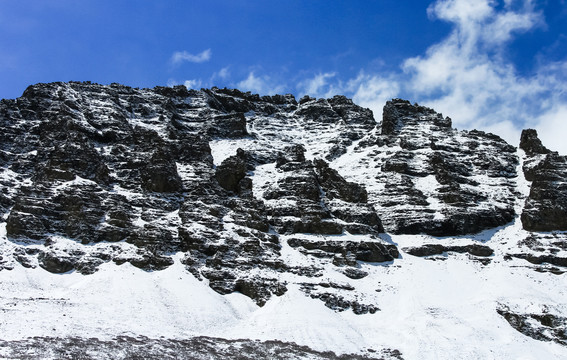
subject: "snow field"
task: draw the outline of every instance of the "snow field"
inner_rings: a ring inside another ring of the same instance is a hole
[[[559,314],[567,314],[567,292],[564,276],[535,272],[522,260],[505,261],[502,256],[508,241],[523,232],[516,222],[495,232],[486,232],[477,238],[496,250],[492,263],[486,266],[468,258],[468,254],[453,254],[433,260],[415,257],[402,253],[402,258],[386,265],[360,263],[361,268],[370,274],[361,280],[348,279],[329,263],[321,278],[305,278],[292,274],[280,274],[288,283],[288,290],[282,297],[274,297],[263,307],[258,307],[248,298],[238,293],[222,296],[191,275],[180,262],[182,254],[175,255],[175,264],[160,272],[145,272],[126,263],[119,266],[113,263],[103,264],[95,274],[86,276],[76,273],[58,275],[49,273],[40,268],[28,270],[17,263],[12,271],[0,271],[0,337],[5,340],[15,340],[35,336],[75,336],[108,339],[118,335],[177,338],[201,335],[229,338],[276,339],[306,345],[316,350],[330,350],[343,353],[385,348],[398,349],[406,359],[561,359],[567,357],[567,349],[555,343],[534,340],[514,330],[495,310],[502,304],[526,312],[537,310],[545,306]],[[352,284],[364,303],[371,301],[381,309],[375,314],[356,315],[350,311],[336,312],[324,306],[321,300],[308,298],[299,288],[300,280],[315,283],[326,281]],[[421,235],[392,236],[392,241],[400,247],[436,242],[464,244],[464,238],[439,239]],[[282,240],[282,258],[289,264],[305,264],[306,256],[291,248]],[[4,233],[1,240],[6,246]]]

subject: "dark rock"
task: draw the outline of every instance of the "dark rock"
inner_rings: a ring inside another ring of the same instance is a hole
[[[281,167],[281,166],[290,162],[305,162],[305,147],[301,145],[295,144],[296,145],[287,146],[283,151],[278,157],[276,161],[276,167]]]
[[[409,101],[400,99],[394,99],[387,102],[383,109],[382,126],[382,135],[391,135],[397,132],[411,119],[416,117],[420,121],[432,121],[438,126],[451,128],[451,121],[449,118],[443,119],[441,115],[436,113],[431,109],[416,104],[412,105]]]
[[[246,120],[243,113],[238,113],[234,114],[220,115],[213,118],[212,125],[209,129],[208,134],[214,137],[231,138],[238,138],[243,137],[248,135],[246,128]]]
[[[403,251],[411,255],[416,256],[422,257],[436,255],[440,255],[446,252],[468,253],[471,255],[485,257],[492,256],[494,252],[490,247],[484,245],[474,244],[465,245],[461,246],[455,245],[451,246],[447,246],[439,244],[427,244],[417,247],[404,248]]]
[[[376,234],[384,231],[379,218],[372,206],[366,203],[367,193],[364,187],[358,184],[347,181],[328,165],[324,160],[304,161],[304,149],[300,147],[289,147],[286,156],[280,156],[277,164],[284,175],[264,193],[264,198],[269,200],[274,199],[288,200],[268,207],[268,212],[271,217],[271,225],[281,233],[341,234],[345,230],[354,233],[371,233]],[[288,207],[289,201],[294,202],[296,206]]]
[[[229,191],[235,193],[239,193],[240,188],[239,183],[245,178],[247,171],[247,165],[242,154],[233,156],[226,159],[217,167],[215,176],[220,186]],[[251,185],[246,188],[251,188]],[[245,188],[241,190],[247,189]]]
[[[491,256],[494,254],[493,250],[489,247],[484,245],[474,244],[470,245],[468,245],[464,246],[464,247],[469,254],[476,256]],[[454,251],[456,250],[451,250]]]
[[[367,276],[368,274],[367,272],[356,268],[351,267],[347,267],[342,270],[343,274],[349,278],[354,279],[361,279]]]
[[[148,271],[157,271],[162,270],[172,265],[175,262],[170,257],[153,254],[145,254],[140,258],[134,258],[129,261],[132,265],[138,268]]]
[[[29,255],[35,255],[39,253],[39,249],[30,249],[18,248],[14,250],[13,255],[14,259],[24,267],[27,268],[35,268],[36,266],[33,261],[31,256]]]
[[[350,309],[357,315],[367,314],[368,313],[373,314],[380,310],[378,307],[372,304],[363,304],[355,300],[346,300],[343,296],[332,293],[326,292],[321,293],[310,293],[311,298],[319,299],[324,302],[327,307],[338,312],[341,312]]]
[[[447,251],[446,247],[442,245],[438,244],[426,244],[419,247],[403,248],[402,250],[407,253],[414,256],[424,257],[425,256],[440,255]]]
[[[375,209],[386,231],[402,234],[415,234],[424,233],[436,236],[450,236],[474,233],[510,222],[515,216],[514,203],[516,196],[516,168],[518,161],[514,148],[497,136],[480,131],[458,131],[451,128],[451,120],[428,108],[399,99],[393,99],[384,106],[381,133],[368,135],[355,146],[354,152],[366,155],[359,158],[363,163],[359,166],[347,166],[348,170],[341,172],[346,180],[370,179],[365,183],[368,194],[368,201]],[[492,186],[500,188],[502,192],[488,191]],[[489,186],[479,186],[481,181]]]
[[[22,340],[0,341],[4,356],[11,359],[38,359],[45,358],[45,353],[49,352],[53,358],[63,359],[68,358],[90,360],[116,358],[118,354],[128,354],[117,358],[163,360],[186,359],[203,359],[210,358],[232,360],[272,359],[276,360],[291,359],[336,360],[403,360],[402,354],[397,350],[388,349],[372,350],[371,356],[359,354],[342,354],[338,355],[330,351],[317,351],[310,348],[293,343],[276,340],[261,341],[255,340],[233,340],[201,336],[184,339],[153,339],[141,336],[135,338],[130,336],[121,335],[111,340],[100,340],[96,338],[90,338],[68,337],[64,338],[46,337],[32,337]]]
[[[15,237],[25,237],[36,240],[43,239],[46,237],[46,228],[41,220],[37,217],[31,214],[15,212],[11,212],[6,222],[6,231],[8,236]]]
[[[273,293],[278,296],[283,295],[287,290],[286,286],[275,279],[253,278],[242,278],[238,279],[230,272],[222,270],[206,270],[202,272],[203,276],[209,280],[211,288],[221,294],[228,294],[236,291],[253,299],[259,306],[263,306]]]
[[[142,185],[145,190],[156,192],[164,192],[168,193],[180,191],[182,187],[182,182],[176,170],[175,164],[170,162],[166,162],[162,163],[154,163],[146,167],[146,171],[141,172]]]
[[[264,279],[260,281],[256,280],[248,279],[238,279],[235,284],[235,290],[247,296],[256,301],[259,306],[265,305],[266,300],[270,298],[272,292],[273,293],[278,296],[283,295],[287,290],[284,284],[279,283],[276,279],[272,279],[269,281],[270,285],[266,286],[266,280]]]
[[[317,99],[311,97],[307,95],[305,95],[299,100],[299,104],[301,105],[307,102],[312,101]]]
[[[530,177],[533,181],[531,185],[530,192],[521,215],[521,219],[524,229],[531,231],[540,231],[567,230],[567,180],[567,157],[558,155],[557,153],[550,153],[532,169],[532,176]]]
[[[378,241],[375,242],[365,241],[358,242],[352,241],[321,240],[315,241],[297,238],[290,238],[287,243],[293,248],[301,247],[307,250],[312,250],[317,249],[330,254],[339,254],[345,257],[352,253],[356,260],[368,262],[384,262],[391,261],[399,257],[399,253],[395,245],[388,244],[384,244]]]
[[[547,154],[552,152],[544,146],[539,138],[536,130],[532,129],[524,129],[521,134],[520,142],[519,147],[526,152],[527,156],[532,156],[536,154]]]
[[[540,231],[567,230],[567,180],[567,158],[545,148],[537,136],[537,132],[531,128],[522,132],[520,147],[526,152],[527,157],[524,162],[523,170],[525,178],[532,182],[529,195],[526,201],[521,217],[523,228],[529,231]]]
[[[367,190],[361,185],[346,181],[337,171],[329,167],[328,163],[319,159],[314,161],[315,170],[316,172],[318,181],[320,185],[324,190],[328,199],[338,198],[347,202],[356,203],[367,203]]]
[[[498,314],[502,316],[513,328],[523,334],[536,340],[545,341],[552,341],[562,345],[567,345],[567,318],[549,313],[537,314],[524,313],[524,314],[511,311],[507,306],[501,306],[497,310]]]
[[[563,267],[567,267],[567,257],[563,257],[551,255],[544,255],[522,254],[511,254],[512,257],[523,259],[533,264],[540,265],[545,263],[549,264]]]
[[[59,256],[49,251],[47,252],[41,252],[38,256],[39,266],[48,271],[52,273],[64,273],[73,270],[75,267],[76,259],[72,258],[68,256]]]

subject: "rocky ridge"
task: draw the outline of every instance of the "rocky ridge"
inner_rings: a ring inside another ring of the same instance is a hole
[[[423,106],[413,105],[408,101],[395,99],[385,105],[381,127],[376,129],[353,148],[354,155],[364,166],[357,172],[354,168],[360,165],[355,162],[348,164],[338,160],[336,166],[345,174],[351,174],[349,179],[367,184],[370,202],[377,208],[386,230],[393,233],[408,234],[424,233],[437,236],[460,235],[472,233],[506,224],[513,219],[516,194],[516,167],[518,163],[515,148],[496,136],[479,131],[457,131],[451,127],[451,119]]]
[[[256,127],[270,128],[269,118],[301,121],[314,130],[332,124],[341,116],[355,113],[343,127],[351,129],[342,141],[328,133],[329,140],[346,142],[363,137],[362,127],[373,121],[370,113],[342,97],[326,102],[311,101],[299,103],[291,96],[262,97],[233,90],[188,90],[183,87],[138,90],[116,84],[108,86],[85,83],[55,83],[30,86],[20,99],[2,101],[2,120],[3,216],[10,245],[4,252],[2,268],[11,269],[13,260],[27,267],[41,267],[56,274],[74,270],[91,275],[103,262],[128,263],[146,270],[159,270],[172,265],[171,253],[185,252],[183,262],[196,277],[207,279],[211,287],[222,294],[238,291],[254,299],[261,305],[273,294],[280,295],[286,291],[286,283],[277,280],[281,271],[311,276],[320,271],[320,267],[289,266],[282,261],[280,234],[302,233],[336,235],[347,233],[368,235],[375,251],[384,251],[379,235],[384,229],[362,186],[347,181],[323,159],[306,160],[304,145],[239,149],[215,166],[210,144],[214,141],[240,141],[264,146],[269,135],[253,133]],[[273,166],[282,175],[262,195],[253,186],[252,173],[260,166]]]
[[[79,272],[85,275],[93,274],[104,263],[129,264],[147,271],[159,271],[171,266],[177,253],[186,269],[220,294],[242,293],[263,307],[272,297],[284,295],[290,287],[298,287],[305,295],[322,301],[329,309],[365,314],[378,313],[377,295],[358,290],[357,282],[369,275],[365,264],[395,265],[404,255],[430,257],[449,253],[466,254],[486,266],[498,255],[535,265],[536,270],[562,274],[566,265],[567,158],[545,148],[533,130],[523,131],[519,152],[496,135],[474,130],[460,131],[452,128],[451,119],[428,108],[397,98],[386,103],[381,120],[343,96],[317,100],[307,96],[297,100],[291,95],[262,96],[229,89],[188,90],[184,86],[137,89],[117,84],[70,83],[33,84],[18,99],[0,101],[0,211],[7,238],[0,246],[0,271],[9,271],[17,266],[44,269],[53,273]],[[508,225],[519,214],[525,234],[503,255],[489,247],[470,240],[474,234]],[[388,234],[422,234],[438,238],[439,244],[426,243],[400,249]],[[525,177],[531,187],[525,199],[519,189],[520,177]],[[327,281],[326,276],[331,270],[344,281]],[[442,242],[447,238],[463,239],[460,244]],[[501,310],[507,321],[518,316]],[[561,320],[554,331],[561,332]]]

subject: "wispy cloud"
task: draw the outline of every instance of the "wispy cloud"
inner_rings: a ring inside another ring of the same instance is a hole
[[[335,78],[336,73],[332,72],[322,73],[317,74],[312,78],[301,81],[298,85],[298,88],[302,90],[304,94],[315,96],[327,96],[330,90],[327,86],[329,83],[329,79]]]
[[[183,85],[184,85],[189,89],[197,89],[201,88],[202,84],[202,81],[199,79],[190,79],[192,80],[188,80],[184,81]]]
[[[249,91],[264,95],[270,94],[270,95],[284,92],[285,86],[279,84],[274,81],[268,76],[256,76],[254,72],[255,71],[251,71],[246,79],[240,81],[236,86],[241,90]]]
[[[230,66],[226,66],[215,72],[211,75],[209,79],[209,83],[213,86],[220,86],[220,84],[226,84],[231,77],[230,68]]]
[[[183,62],[202,63],[210,60],[212,55],[211,49],[207,49],[197,54],[192,54],[185,51],[180,51],[174,52],[171,58],[171,64],[177,65]]]
[[[459,127],[470,128],[474,127],[497,132],[513,143],[518,143],[519,133],[522,127],[538,125],[533,121],[536,116],[549,110],[542,99],[549,99],[550,93],[558,89],[541,73],[527,77],[519,75],[513,65],[505,60],[506,45],[517,35],[544,25],[543,15],[535,10],[531,1],[507,1],[503,9],[496,10],[494,1],[486,0],[478,0],[473,2],[465,0],[439,0],[429,7],[428,12],[430,17],[453,23],[453,29],[448,37],[428,49],[424,55],[408,59],[403,63],[402,68],[406,76],[406,92],[435,108],[451,116],[455,125]]]
[[[229,67],[225,67],[223,68],[217,72],[216,71],[213,75],[213,77],[217,77],[221,79],[227,79],[230,75]]]
[[[172,87],[178,85],[183,85],[187,87],[189,89],[198,89],[202,87],[204,82],[200,79],[189,79],[182,82],[176,80],[172,78],[170,78],[167,82],[167,86]]]
[[[453,26],[447,36],[429,47],[422,55],[403,60],[396,71],[368,70],[362,71],[352,78],[343,78],[339,72],[324,71],[305,77],[296,83],[294,88],[299,95],[307,94],[319,97],[329,97],[336,94],[344,94],[351,97],[359,104],[373,110],[376,118],[380,118],[385,101],[394,97],[404,97],[431,107],[451,117],[455,127],[463,129],[475,128],[496,133],[512,144],[518,144],[521,128],[535,127],[547,147],[567,154],[567,144],[561,135],[567,133],[567,59],[553,63],[541,56],[530,74],[520,73],[509,59],[509,44],[527,32],[546,28],[543,12],[537,9],[533,0],[505,0],[501,2],[490,0],[437,0],[428,7],[427,14],[432,21],[445,21]],[[267,75],[257,69],[249,72],[246,78],[234,84],[238,88],[261,94],[271,94],[289,91],[294,80],[273,74]],[[197,55],[180,52],[173,55],[172,62],[177,63],[184,61],[202,62],[210,59],[211,53],[209,49]],[[210,83],[217,79],[226,80],[231,76],[227,66],[212,75]],[[189,83],[193,87],[201,84],[191,79]]]
[[[452,24],[452,29],[448,36],[428,48],[424,54],[404,60],[400,65],[400,71],[380,72],[361,72],[354,78],[344,81],[336,73],[320,73],[308,80],[300,82],[297,87],[301,91],[312,92],[319,97],[342,93],[352,97],[356,102],[373,110],[375,117],[379,120],[384,102],[389,98],[401,96],[434,108],[453,118],[453,124],[459,128],[476,128],[496,133],[514,145],[518,143],[521,129],[535,126],[546,146],[567,154],[567,144],[561,135],[567,133],[567,93],[564,86],[567,81],[567,60],[551,63],[542,59],[531,75],[520,74],[512,63],[507,60],[508,44],[526,32],[546,28],[545,20],[542,12],[536,9],[532,0],[506,0],[501,7],[493,0],[436,0],[428,9],[428,14],[432,21],[440,20]]]
[[[377,119],[381,114],[385,102],[397,96],[400,92],[400,87],[399,80],[392,76],[388,77],[375,74],[368,74],[361,72],[357,77],[347,82],[346,86],[346,90],[353,94],[353,100],[361,106],[366,107],[371,109]]]
[[[357,104],[371,109],[374,113],[375,117],[379,116],[386,101],[396,96],[400,93],[400,87],[399,80],[396,76],[390,75],[370,74],[362,71],[356,77],[343,82],[339,79],[335,79],[337,73],[319,73],[309,79],[299,82],[297,86],[300,96],[304,94],[317,97],[330,97],[337,94],[345,94],[351,97]]]

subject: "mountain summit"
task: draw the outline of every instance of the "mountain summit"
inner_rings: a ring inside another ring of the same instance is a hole
[[[522,133],[519,150],[489,132],[454,130],[450,118],[407,100],[393,99],[385,104],[381,120],[343,95],[325,99],[287,95],[264,96],[228,89],[189,90],[183,86],[136,89],[117,84],[68,83],[34,84],[19,98],[0,102],[0,212],[0,305],[5,320],[0,323],[0,350],[17,359],[25,348],[48,348],[54,358],[69,350],[90,358],[102,358],[122,348],[135,354],[168,357],[168,350],[182,348],[186,357],[205,358],[209,353],[225,358],[238,355],[226,348],[250,347],[250,358],[347,358],[512,358],[519,355],[558,360],[567,354],[567,293],[564,286],[567,258],[567,158],[547,149],[530,128]],[[85,340],[93,337],[97,350],[86,356]]]

